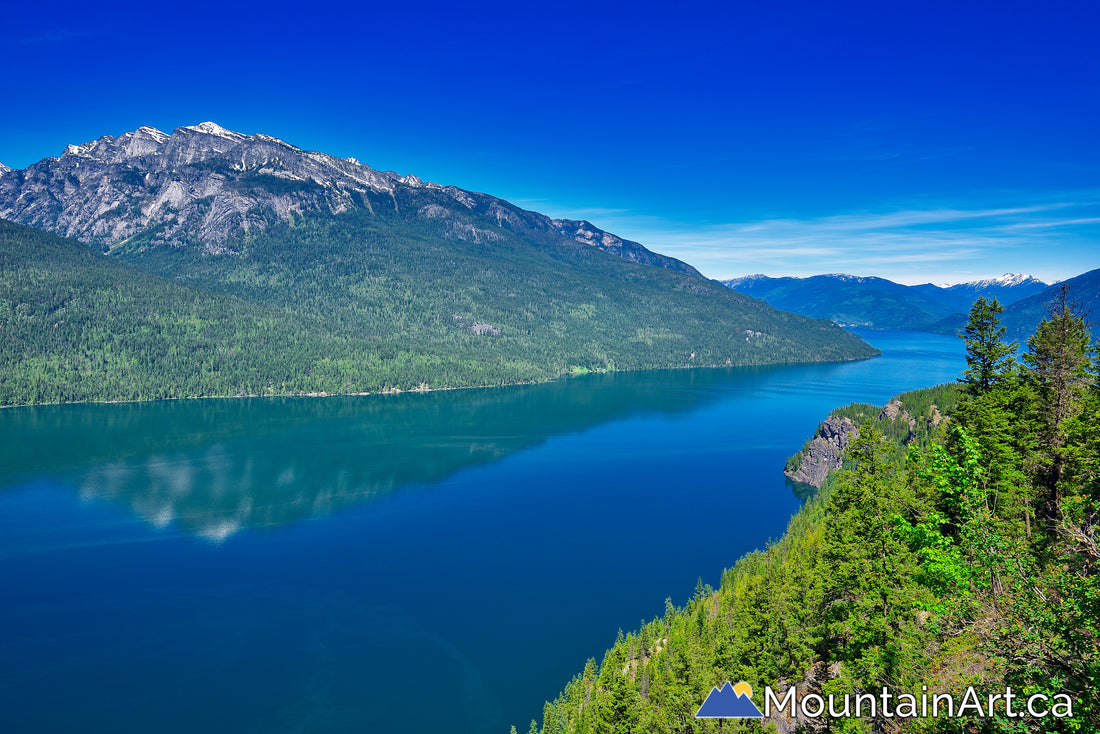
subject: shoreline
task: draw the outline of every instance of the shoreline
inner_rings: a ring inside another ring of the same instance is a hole
[[[422,394],[447,391],[500,388],[543,384],[564,378],[581,377],[585,375],[673,370],[710,369],[733,369],[749,367],[773,367],[815,364],[842,364],[880,357],[883,351],[868,342],[877,353],[869,356],[838,360],[819,360],[746,364],[700,365],[684,365],[676,367],[654,367],[637,369],[583,370],[572,369],[556,376],[540,380],[492,385],[474,385],[443,387],[430,387],[406,389],[395,388],[369,392],[330,393],[324,392],[220,395],[210,395],[123,400],[96,400],[32,403],[0,406],[0,411],[11,409],[52,406],[83,405],[107,405],[186,400],[223,400],[257,398],[303,398],[358,397],[407,394]]]

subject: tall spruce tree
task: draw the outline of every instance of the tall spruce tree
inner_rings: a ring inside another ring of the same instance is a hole
[[[912,572],[909,550],[895,532],[895,496],[901,489],[896,474],[897,450],[871,422],[867,420],[849,446],[847,456],[854,466],[839,477],[825,525],[820,570],[825,580],[824,600],[831,658],[853,665],[857,673],[868,686],[889,679],[899,655],[899,630],[907,606],[906,593],[899,586]]]
[[[967,367],[959,381],[964,384],[966,392],[973,397],[981,396],[1004,382],[1014,363],[1013,356],[1017,349],[1017,342],[1004,343],[1005,330],[999,323],[999,316],[1005,309],[995,298],[988,300],[981,296],[972,306],[964,333],[959,336],[965,340]]]
[[[1065,466],[1068,423],[1082,412],[1091,375],[1091,364],[1088,329],[1079,305],[1069,299],[1069,285],[1064,283],[1047,306],[1048,314],[1028,341],[1028,352],[1024,357],[1037,391],[1042,451],[1045,455],[1045,480],[1049,491],[1048,512],[1056,513],[1059,494],[1058,486]]]
[[[963,394],[954,417],[982,447],[981,454],[993,511],[1019,526],[1027,537],[1031,537],[1032,496],[1023,463],[1036,434],[1033,416],[1034,391],[1021,376],[1014,359],[1018,346],[1016,342],[1004,343],[1005,330],[998,318],[1005,308],[996,300],[982,297],[973,304],[964,333],[958,335],[965,341],[967,366],[958,380],[963,386]]]

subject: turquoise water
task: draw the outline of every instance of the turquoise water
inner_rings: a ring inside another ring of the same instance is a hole
[[[0,730],[15,732],[506,732],[513,722],[521,730],[575,673],[625,631],[691,595],[698,577],[711,584],[741,555],[780,535],[799,503],[782,475],[783,460],[801,446],[830,408],[857,400],[881,404],[897,392],[953,380],[965,364],[959,339],[917,333],[861,332],[884,356],[855,363],[719,370],[687,370],[587,376],[536,386],[353,398],[212,400],[0,410]]]

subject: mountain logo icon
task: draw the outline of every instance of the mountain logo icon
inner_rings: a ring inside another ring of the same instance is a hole
[[[721,688],[714,687],[695,715],[695,718],[763,718],[763,714],[751,699],[752,687],[743,681],[733,686],[728,680]]]

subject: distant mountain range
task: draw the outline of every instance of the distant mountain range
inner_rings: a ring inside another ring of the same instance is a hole
[[[530,382],[577,371],[844,360],[872,356],[878,351],[830,322],[789,314],[703,278],[693,267],[580,221],[553,219],[490,196],[373,169],[356,161],[303,150],[268,135],[246,135],[207,122],[167,133],[148,127],[74,146],[22,170],[0,169],[0,219],[0,270],[0,404],[251,394],[350,393]]]
[[[1055,296],[1061,283],[1049,286],[1038,292],[1010,303],[999,319],[1005,327],[1007,338],[1023,341],[1034,332],[1039,322],[1047,316],[1047,305]],[[1100,268],[1063,281],[1069,286],[1070,300],[1078,303],[1084,312],[1094,338],[1100,336],[1096,321],[1100,319]],[[939,333],[960,333],[965,326],[967,319],[965,314],[961,313],[949,317],[927,329]]]
[[[1053,295],[1054,287],[1029,275],[1008,273],[998,278],[947,286],[928,284],[907,286],[881,278],[832,274],[801,278],[754,275],[723,281],[724,285],[738,292],[764,300],[775,307],[816,318],[825,318],[846,327],[927,331],[953,334],[965,325],[967,312],[978,297],[995,298],[1007,307],[1003,320],[1010,332],[1017,336],[1030,334],[1045,312],[1041,305]],[[1070,280],[1073,297],[1086,305],[1097,302],[1097,279],[1086,274]]]

